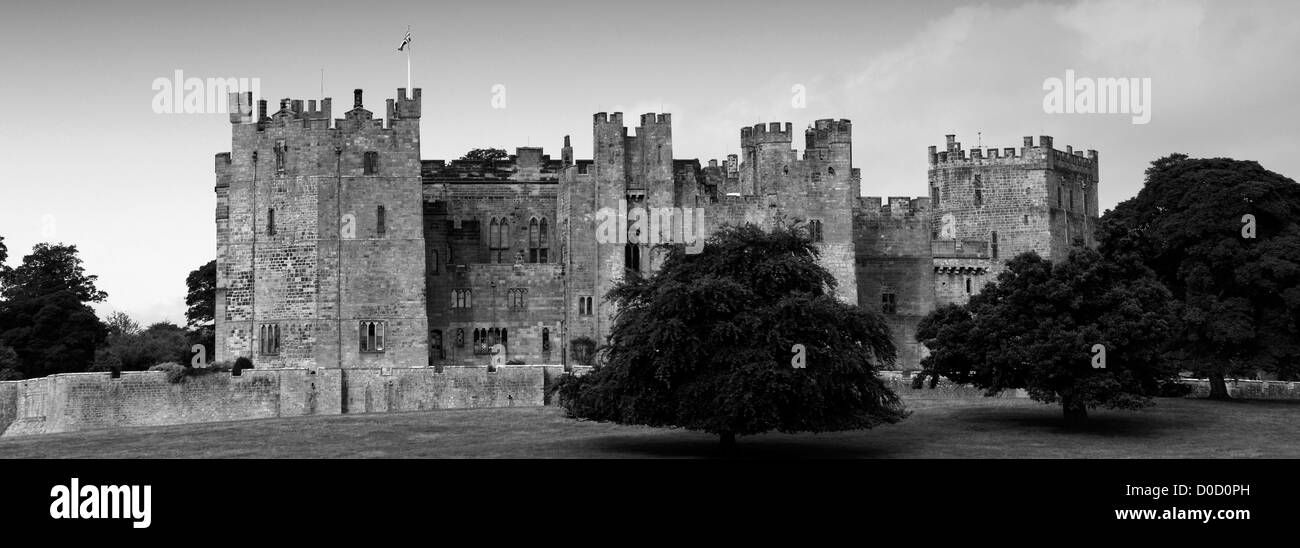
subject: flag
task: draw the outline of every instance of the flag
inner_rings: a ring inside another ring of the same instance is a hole
[[[405,37],[402,42],[397,51],[404,51],[410,43],[412,39],[411,38],[410,29],[406,33]]]

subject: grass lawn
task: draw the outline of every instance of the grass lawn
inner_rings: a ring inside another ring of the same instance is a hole
[[[717,456],[717,437],[680,430],[622,426],[569,420],[558,407],[535,407],[324,416],[90,431],[0,439],[0,458],[244,458],[688,458]],[[879,458],[1300,458],[1300,402],[1276,401],[1213,402],[1204,400],[1160,399],[1157,406],[1136,412],[1093,410],[1088,428],[1072,432],[1061,427],[1061,408],[1018,399],[906,399],[914,414],[900,423],[871,430],[821,434],[769,434],[737,438],[741,457]]]

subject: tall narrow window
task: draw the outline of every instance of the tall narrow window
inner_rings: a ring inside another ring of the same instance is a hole
[[[999,247],[998,238],[998,233],[995,231],[991,231],[991,255],[993,259],[998,259],[998,245]]]
[[[505,327],[500,330],[500,343],[504,346],[508,346],[508,331]]]
[[[931,188],[931,199],[932,203],[931,206],[936,209],[940,207],[941,203],[940,196],[940,190],[937,186]]]
[[[539,242],[540,236],[539,223],[537,218],[532,218],[529,223],[529,263],[537,263],[539,258]]]
[[[282,175],[285,171],[287,147],[285,140],[281,139],[276,142],[274,150],[276,170],[277,175]]]
[[[498,249],[500,246],[500,238],[501,240],[500,227],[497,218],[493,217],[490,221],[488,239],[490,249]]]
[[[967,277],[965,281],[966,283],[966,293],[969,294],[972,292],[972,282],[971,278]]]
[[[625,269],[632,271],[640,271],[640,246],[632,243],[625,244]]]
[[[541,346],[542,352],[547,353],[551,352],[551,346],[550,333],[549,328],[543,328],[541,335]]]
[[[463,328],[458,328],[456,332],[455,344],[457,348],[464,347],[465,343],[465,334]]]
[[[385,206],[379,205],[376,212],[377,232],[380,236],[386,234],[386,213]]]
[[[976,174],[973,179],[974,197],[974,204],[977,208],[983,205],[983,188],[980,174]]]
[[[1069,191],[1070,202],[1070,210],[1075,210],[1075,195],[1074,190],[1072,187]]]
[[[275,214],[275,208],[269,208],[267,216],[267,234],[271,236],[276,235]]]
[[[821,220],[817,219],[809,220],[809,228],[810,238],[815,242],[823,242],[823,224]]]
[[[593,296],[579,296],[578,301],[579,315],[592,315]]]
[[[364,153],[363,162],[363,175],[377,175],[378,159],[378,152],[372,151],[368,151]]]
[[[539,226],[539,263],[548,263],[548,225],[547,220],[544,216],[540,221]]]

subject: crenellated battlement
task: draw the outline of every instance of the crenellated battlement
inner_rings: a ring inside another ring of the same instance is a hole
[[[741,128],[741,140],[742,148],[754,147],[760,144],[788,144],[792,142],[792,125],[789,121],[784,123],[784,128],[780,122],[774,122],[767,124],[757,124],[752,127]]]
[[[856,208],[861,216],[868,218],[920,218],[928,216],[930,209],[930,198],[923,196],[916,197],[902,196],[890,196],[886,200],[879,196],[856,197]]]
[[[597,125],[608,125],[623,126],[623,113],[621,112],[608,113],[604,112],[599,112],[594,115],[594,123]]]
[[[1096,150],[1074,150],[1074,146],[1067,146],[1065,151],[1054,149],[1054,140],[1052,136],[1039,136],[1037,146],[1032,136],[1024,136],[1022,145],[1019,149],[1010,147],[1000,149],[992,147],[979,147],[968,150],[963,149],[961,143],[956,140],[956,135],[950,134],[946,136],[945,148],[941,151],[935,146],[928,147],[928,161],[931,166],[959,164],[964,165],[970,164],[1044,162],[1070,164],[1084,169],[1097,167],[1098,154]]]
[[[640,127],[647,127],[657,125],[666,126],[671,125],[671,114],[667,113],[647,113],[640,116]]]
[[[851,144],[852,128],[851,120],[846,119],[819,119],[810,127],[805,130],[805,144],[807,149],[827,148],[834,144]]]
[[[362,90],[358,89],[354,91],[354,108],[344,114],[344,118],[333,119],[332,98],[305,100],[286,98],[280,99],[278,110],[269,114],[267,100],[259,100],[254,114],[251,92],[230,93],[228,97],[229,119],[233,125],[257,124],[257,132],[273,126],[284,127],[294,126],[313,129],[320,129],[370,127],[385,128],[383,119],[374,119],[372,112],[364,108],[362,101]],[[397,99],[387,99],[387,129],[391,129],[396,120],[419,120],[422,108],[421,89],[414,89],[413,96],[408,97],[406,88],[399,88]]]

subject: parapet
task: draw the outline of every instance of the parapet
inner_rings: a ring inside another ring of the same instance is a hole
[[[616,112],[607,114],[606,112],[599,112],[594,115],[594,124],[597,125],[610,124],[608,125],[623,126],[623,112]]]
[[[645,127],[655,125],[671,125],[671,114],[667,113],[662,113],[658,114],[654,113],[641,114],[640,121],[640,126]]]
[[[886,201],[879,196],[857,197],[858,206],[864,216],[871,218],[879,217],[884,218],[898,218],[922,216],[928,213],[930,206],[930,197],[889,196]]]
[[[351,122],[351,126],[374,123],[382,126],[382,121],[374,121],[372,113],[362,107],[362,90],[354,90],[354,108],[346,113],[343,119],[332,119],[332,98],[305,100],[288,98],[281,99],[277,112],[267,114],[267,100],[257,100],[257,113],[253,113],[251,92],[229,93],[229,119],[232,124],[244,124],[257,123],[259,131],[271,124],[280,125],[299,125],[306,128],[319,129],[328,129],[332,127],[343,127],[345,122]],[[397,100],[387,100],[389,122],[404,119],[419,119],[421,110],[421,89],[415,88],[413,97],[408,98],[406,88],[399,88]]]
[[[1053,148],[1054,140],[1052,136],[1039,136],[1037,146],[1034,145],[1034,138],[1030,136],[1023,137],[1023,146],[1019,149],[1008,147],[1000,149],[992,147],[984,148],[975,148],[968,151],[963,149],[960,142],[956,141],[956,135],[946,135],[945,149],[941,151],[935,146],[928,147],[928,161],[931,166],[947,164],[994,163],[1015,163],[1027,161],[1062,161],[1082,167],[1095,167],[1098,157],[1096,150],[1088,150],[1086,156],[1080,151],[1075,151],[1072,146],[1068,146],[1065,152]]]
[[[741,136],[742,148],[746,148],[769,143],[775,144],[780,143],[788,144],[792,142],[792,124],[786,121],[783,128],[781,123],[775,122],[765,125],[760,123],[750,127],[741,128]]]

